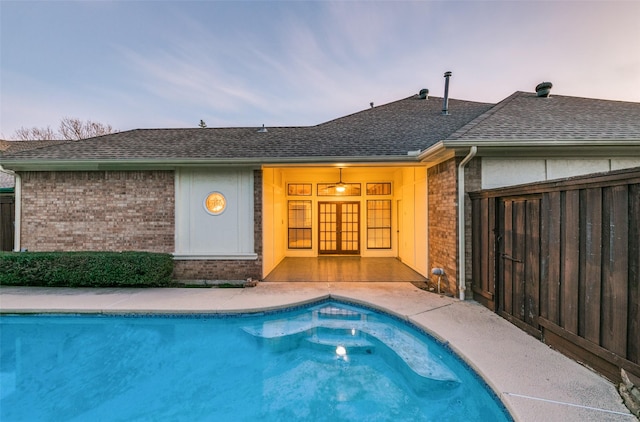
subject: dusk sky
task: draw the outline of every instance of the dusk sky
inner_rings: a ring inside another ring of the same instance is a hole
[[[516,91],[533,91],[537,83],[548,80],[555,84],[551,94],[640,102],[640,1],[347,1],[257,1],[0,1],[0,138],[9,139],[19,127],[57,127],[61,117],[76,117],[110,124],[119,131],[138,128],[197,127],[201,118],[210,127],[243,126],[295,126],[314,125],[368,108],[370,102],[380,105],[416,94],[422,88],[429,88],[431,96],[443,96],[445,71],[452,71],[450,97],[481,102],[497,102]]]

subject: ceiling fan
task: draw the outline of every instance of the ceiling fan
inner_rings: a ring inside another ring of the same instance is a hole
[[[339,178],[339,182],[329,187],[334,187],[336,191],[336,192],[341,193],[345,192],[347,186],[342,180],[342,168],[339,168],[340,175]]]

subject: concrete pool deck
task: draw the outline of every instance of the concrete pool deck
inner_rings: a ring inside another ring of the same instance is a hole
[[[636,421],[625,407],[613,384],[597,374],[555,351],[517,328],[494,313],[473,301],[461,301],[421,290],[410,283],[297,282],[293,283],[264,282],[253,288],[152,288],[148,289],[108,288],[96,289],[74,288],[0,287],[0,313],[62,313],[205,313],[254,311],[279,308],[311,302],[329,297],[369,305],[408,320],[422,327],[461,355],[487,382],[499,396],[517,421]]]

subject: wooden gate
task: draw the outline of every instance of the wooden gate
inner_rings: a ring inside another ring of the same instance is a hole
[[[640,377],[640,169],[633,169],[586,177],[471,193],[472,209],[473,286],[474,298],[503,317],[567,355],[590,366],[614,381],[620,380],[620,367]]]
[[[14,244],[14,217],[15,207],[13,194],[9,195],[0,194],[0,251],[9,251],[13,250]]]
[[[498,203],[498,223],[497,240],[498,252],[496,265],[499,297],[497,309],[501,315],[516,325],[533,335],[540,337],[538,321],[539,311],[540,251],[540,210],[541,196],[537,195],[499,198]]]

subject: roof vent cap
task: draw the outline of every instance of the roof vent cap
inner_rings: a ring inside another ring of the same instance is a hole
[[[419,91],[419,98],[422,99],[428,99],[429,90],[425,88],[424,88]]]
[[[539,97],[549,97],[552,86],[553,86],[551,82],[543,82],[539,84],[538,84],[535,89],[536,91],[536,95]]]
[[[263,124],[261,128],[259,128],[257,132],[261,133],[265,133],[268,132],[268,131],[264,124]]]

